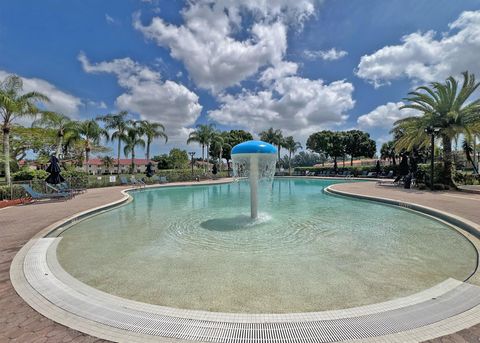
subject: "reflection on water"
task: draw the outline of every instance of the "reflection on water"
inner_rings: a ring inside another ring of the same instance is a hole
[[[232,312],[271,312],[275,313],[335,309],[368,304],[414,293],[451,277],[461,280],[468,276],[475,266],[476,254],[470,243],[462,236],[445,225],[414,213],[378,204],[327,195],[322,190],[333,181],[298,179],[280,179],[269,185],[260,185],[260,220],[251,222],[248,182],[241,182],[220,185],[150,189],[133,193],[134,200],[128,204],[79,223],[65,232],[58,248],[59,261],[67,271],[84,282],[107,292],[139,301],[184,308]]]

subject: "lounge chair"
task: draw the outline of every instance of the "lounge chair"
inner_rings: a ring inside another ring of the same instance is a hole
[[[63,192],[51,193],[50,194],[37,192],[29,185],[27,184],[21,184],[20,186],[28,193],[33,200],[55,199],[61,199],[65,200],[71,197],[70,193]]]
[[[136,179],[133,175],[130,180],[132,185],[141,187],[145,187],[146,186],[145,182],[139,179]]]
[[[168,181],[166,176],[158,176],[157,178],[157,182],[160,183],[167,183]]]
[[[74,194],[83,193],[86,191],[86,188],[74,188],[70,186],[67,182],[64,182],[57,185],[60,191],[64,192],[68,192],[70,191],[74,193]]]
[[[404,176],[400,176],[400,174],[397,178],[392,181],[382,181],[384,180],[377,181],[376,185],[381,186],[389,186],[398,187],[404,184]]]
[[[46,187],[53,191],[55,195],[56,194],[61,193],[66,193],[70,194],[70,197],[73,197],[74,195],[74,194],[73,190],[68,190],[60,188],[60,185],[62,184],[55,185],[57,186],[47,183],[46,182]]]

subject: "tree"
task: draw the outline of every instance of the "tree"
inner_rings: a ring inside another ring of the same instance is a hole
[[[165,138],[165,144],[168,140],[168,137],[165,132],[165,128],[162,124],[158,123],[149,122],[149,121],[144,120],[139,123],[146,138],[146,159],[150,161],[150,146],[154,139],[159,138]]]
[[[57,138],[56,145],[55,155],[58,159],[61,154],[63,146],[64,136],[74,131],[75,131],[76,123],[67,116],[63,114],[52,112],[43,112],[43,115],[38,119],[33,122],[32,127],[41,127],[55,130]]]
[[[129,127],[130,121],[126,120],[127,116],[128,116],[128,112],[122,111],[118,113],[106,114],[108,115],[98,117],[97,119],[105,123],[105,129],[110,130],[116,130],[112,133],[111,138],[112,140],[117,139],[117,174],[120,174],[120,163],[121,145],[122,141],[125,141],[126,137],[126,133]]]
[[[366,157],[371,158],[375,155],[376,149],[376,145],[375,141],[371,139],[369,134],[365,132],[358,130],[349,130],[344,133],[345,145],[345,153],[350,155],[350,165],[353,166],[353,159],[356,157]]]
[[[135,148],[138,146],[145,148],[145,141],[140,137],[143,135],[143,131],[137,127],[133,126],[127,129],[127,133],[124,140],[125,144],[124,149],[124,153],[127,158],[130,153],[131,155],[131,174],[135,173]]]
[[[424,131],[428,128],[438,128],[443,150],[444,174],[443,183],[456,187],[452,178],[452,140],[457,133],[462,133],[470,139],[471,135],[479,132],[480,112],[480,99],[471,101],[470,98],[480,84],[476,82],[474,74],[463,72],[463,83],[459,89],[459,84],[455,78],[449,77],[444,83],[434,82],[427,86],[418,87],[415,91],[409,93],[409,97],[405,98],[408,103],[400,108],[417,110],[421,116],[402,119],[396,122],[394,129],[402,130],[403,136],[397,141],[396,150],[405,149],[410,152],[414,146],[427,147],[430,143],[430,135]]]
[[[114,159],[111,157],[107,155],[106,155],[101,158],[101,160],[103,165],[106,169],[110,170],[110,169],[114,164]]]
[[[288,151],[289,152],[288,165],[289,171],[289,175],[291,175],[291,169],[292,163],[291,165],[292,154],[294,154],[297,150],[302,148],[301,143],[294,140],[293,136],[289,136],[285,138],[284,142],[284,146]]]
[[[219,163],[221,163],[223,148],[225,144],[225,133],[215,132],[212,135],[210,145],[210,150],[209,152],[211,156],[215,156],[215,158],[218,158]]]
[[[170,166],[174,169],[179,169],[187,167],[189,162],[189,157],[187,151],[178,149],[179,148],[174,148],[170,150],[169,157],[169,162]]]
[[[241,143],[246,141],[253,140],[252,134],[246,131],[242,130],[231,130],[223,133],[224,140],[224,144],[222,152],[222,158],[226,159],[228,168],[230,169],[231,151],[233,147]]]
[[[462,147],[464,152],[466,156],[467,161],[468,161],[472,164],[475,174],[478,174],[478,170],[476,165],[472,158],[473,149],[472,144],[472,142],[467,139],[464,139],[462,143]]]
[[[162,170],[171,169],[170,163],[170,159],[168,154],[161,154],[163,155],[155,156],[151,159],[156,162],[157,162],[157,168]]]
[[[187,140],[187,144],[194,142],[198,143],[202,149],[202,160],[205,161],[205,147],[207,151],[207,164],[208,162],[209,147],[211,140],[212,136],[215,131],[215,124],[198,124],[195,131],[191,132]]]
[[[292,165],[293,167],[304,166],[313,166],[316,164],[324,163],[326,160],[325,154],[323,153],[319,154],[311,152],[302,151],[298,153],[300,154],[295,155],[292,159]]]
[[[336,173],[337,165],[337,159],[345,154],[345,135],[341,132],[334,132],[325,130],[323,131],[317,132],[309,136],[306,144],[307,148],[311,150],[320,154],[324,154],[334,160],[334,167]]]
[[[91,119],[92,120],[88,120],[80,122],[75,128],[76,133],[78,137],[83,143],[84,150],[85,154],[86,170],[87,174],[89,173],[89,167],[88,163],[89,161],[90,153],[95,147],[99,145],[102,138],[104,138],[108,141],[109,137],[108,133],[105,129],[101,128],[95,120]]]
[[[386,159],[390,160],[394,167],[395,165],[396,167],[396,156],[397,156],[395,148],[395,142],[393,141],[389,141],[387,142],[382,144],[382,146],[380,152],[380,158],[386,160]]]
[[[260,135],[260,140],[264,141],[276,146],[278,155],[278,160],[280,160],[280,155],[281,147],[284,146],[284,140],[282,130],[278,129],[269,128],[268,130],[260,132],[259,137]]]
[[[3,154],[5,170],[5,177],[7,184],[11,184],[10,165],[10,133],[12,125],[17,118],[33,116],[41,112],[36,105],[39,102],[48,102],[49,98],[45,95],[36,91],[23,93],[23,82],[21,78],[15,75],[9,75],[0,84],[0,112],[2,121],[3,145]]]

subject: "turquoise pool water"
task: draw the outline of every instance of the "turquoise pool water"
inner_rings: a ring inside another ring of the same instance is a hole
[[[78,223],[63,233],[58,249],[58,258],[65,270],[82,281],[101,290],[130,299],[179,308],[229,312],[272,313],[315,311],[353,307],[405,296],[432,286],[450,277],[463,280],[475,269],[476,253],[469,241],[453,229],[439,222],[413,212],[375,203],[323,194],[323,188],[333,183],[329,180],[278,179],[271,186],[263,185],[260,200],[260,218],[254,223],[249,218],[249,190],[246,182],[217,185],[152,189],[132,193],[134,200],[128,204]]]

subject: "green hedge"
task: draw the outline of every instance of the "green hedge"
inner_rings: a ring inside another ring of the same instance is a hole
[[[18,185],[12,185],[12,187],[8,186],[0,186],[0,200],[11,200],[23,198],[25,197],[25,192],[23,188]]]
[[[18,171],[12,174],[12,177],[13,181],[27,181],[37,179],[46,179],[49,174],[44,170],[34,170],[26,168]]]
[[[358,166],[354,166],[346,165],[344,168],[341,163],[336,167],[339,172],[345,171],[349,171],[356,175],[362,174],[364,172],[375,172],[376,166],[374,165]],[[322,167],[295,167],[293,171],[300,172],[308,171],[312,172],[331,171],[334,170],[333,166],[324,166]],[[394,166],[392,165],[381,166],[381,170],[383,173],[387,173],[391,170],[393,170],[395,175],[398,170],[398,164]]]

